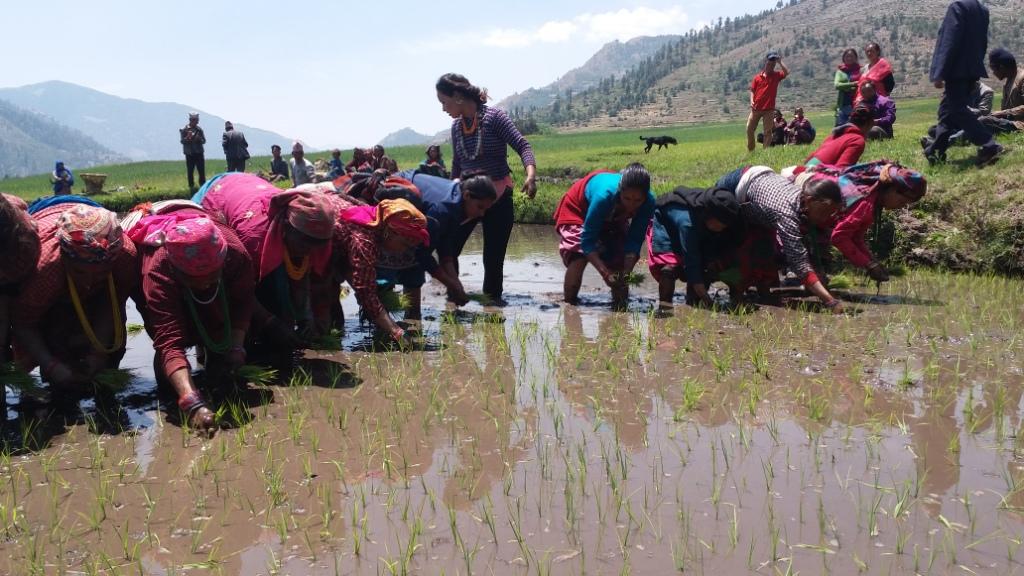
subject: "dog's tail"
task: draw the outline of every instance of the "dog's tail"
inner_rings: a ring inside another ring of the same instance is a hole
[[[646,139],[644,136],[640,136],[639,139],[643,140],[647,140]]]

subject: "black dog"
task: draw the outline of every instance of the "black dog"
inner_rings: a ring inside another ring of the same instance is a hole
[[[653,146],[657,145],[659,150],[668,146],[678,144],[677,140],[673,137],[669,136],[664,136],[652,137],[646,138],[640,135],[640,139],[646,141],[645,153],[649,153]]]

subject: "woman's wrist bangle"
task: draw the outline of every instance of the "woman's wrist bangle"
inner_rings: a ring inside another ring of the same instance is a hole
[[[838,306],[839,306],[840,302],[838,298],[832,298],[831,300],[824,302],[824,306],[829,309],[832,309]]]

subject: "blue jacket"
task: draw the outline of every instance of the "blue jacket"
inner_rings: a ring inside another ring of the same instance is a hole
[[[973,81],[987,76],[984,60],[986,55],[989,23],[989,10],[977,0],[955,0],[950,4],[938,33],[930,71],[931,82],[944,81]]]
[[[421,193],[420,203],[424,214],[427,218],[427,226],[430,237],[430,247],[417,249],[417,260],[426,272],[432,272],[439,266],[431,254],[435,249],[439,258],[456,257],[456,244],[460,229],[466,218],[460,183],[412,170],[407,170],[396,175],[413,183]]]

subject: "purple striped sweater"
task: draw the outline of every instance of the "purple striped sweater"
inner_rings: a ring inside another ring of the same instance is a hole
[[[465,135],[462,131],[462,119],[458,118],[453,121],[451,132],[454,155],[453,156],[451,178],[459,178],[463,171],[483,170],[494,180],[504,179],[511,172],[507,158],[507,146],[512,147],[519,155],[524,166],[537,166],[531,146],[505,112],[499,109],[482,105],[478,113],[483,117],[479,127],[473,134]],[[482,146],[479,141],[481,132],[483,136]]]

